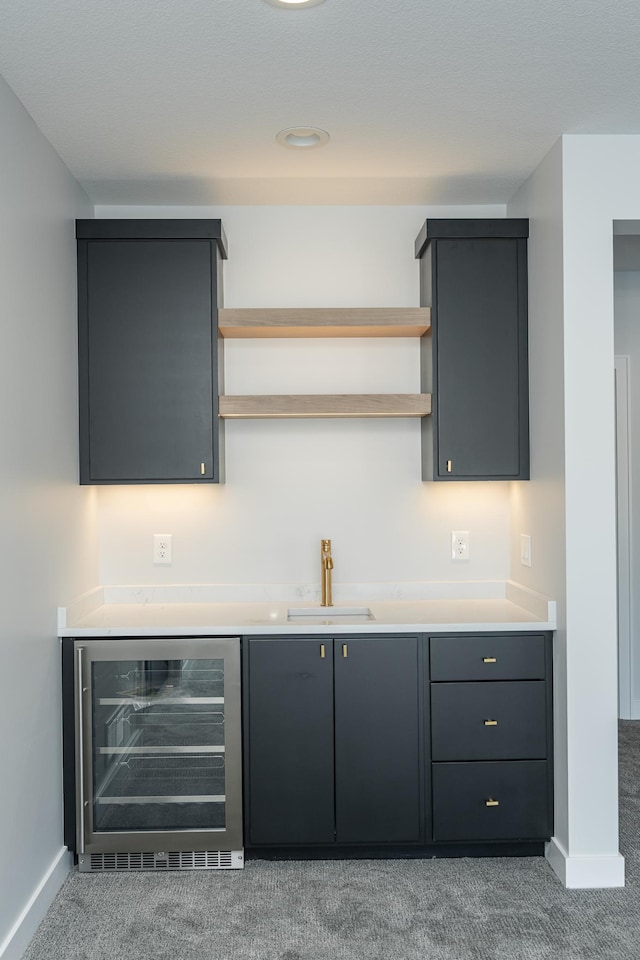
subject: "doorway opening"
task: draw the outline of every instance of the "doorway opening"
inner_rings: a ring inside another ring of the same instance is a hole
[[[617,573],[618,595],[618,714],[621,719],[640,720],[640,493],[633,490],[640,482],[640,377],[636,375],[640,368],[640,223],[630,222],[614,222],[614,317],[615,363],[616,468]]]
[[[632,719],[633,684],[632,631],[631,552],[631,474],[629,423],[629,388],[630,356],[615,356],[616,461],[616,503],[617,549],[618,615],[618,715],[620,719]]]

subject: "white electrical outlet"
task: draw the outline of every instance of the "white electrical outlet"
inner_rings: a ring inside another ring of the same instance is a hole
[[[531,567],[532,563],[531,546],[531,536],[526,534],[520,534],[520,558],[521,564],[526,566]]]
[[[172,534],[153,534],[153,563],[157,565],[170,565],[172,562]]]
[[[452,549],[452,559],[456,561],[470,560],[470,538],[469,531],[452,531],[451,535]]]

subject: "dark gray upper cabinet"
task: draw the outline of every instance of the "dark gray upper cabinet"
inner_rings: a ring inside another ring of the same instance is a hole
[[[527,252],[528,220],[516,219],[492,220],[427,220],[416,241],[416,255],[421,261],[421,305],[432,307],[432,332],[422,337],[422,392],[432,392],[432,417],[422,418],[423,479],[445,480],[529,479],[527,313]]]
[[[220,261],[227,254],[220,220],[172,221],[77,220],[76,225],[78,256],[79,370],[80,414],[80,482],[87,484],[136,483],[219,482],[222,478],[217,396],[221,390],[221,351],[218,338],[217,309],[221,302]]]

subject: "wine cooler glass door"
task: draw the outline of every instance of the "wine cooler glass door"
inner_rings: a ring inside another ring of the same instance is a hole
[[[227,639],[76,641],[78,832],[80,852],[153,851],[160,849],[237,849],[242,846],[241,815],[239,639]]]

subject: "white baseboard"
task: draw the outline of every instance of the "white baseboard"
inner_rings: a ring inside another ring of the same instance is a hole
[[[559,840],[555,836],[546,846],[545,855],[551,867],[565,887],[569,889],[588,889],[624,887],[625,883],[625,859],[619,854],[608,856],[570,856]]]
[[[62,847],[31,896],[8,934],[0,945],[0,960],[20,960],[34,934],[70,870],[72,865],[71,856],[66,847]]]

